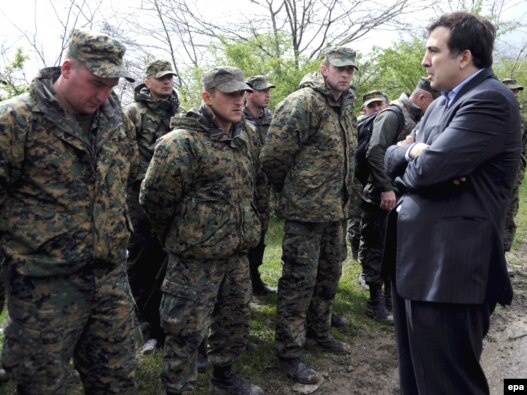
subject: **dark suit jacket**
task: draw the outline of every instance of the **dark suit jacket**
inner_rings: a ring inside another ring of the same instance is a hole
[[[505,216],[520,158],[521,140],[519,106],[511,92],[487,68],[464,86],[446,109],[443,97],[433,102],[418,126],[416,141],[431,145],[417,158],[408,163],[404,156],[409,146],[390,146],[385,157],[386,172],[406,191],[396,208],[390,214],[382,273],[394,273],[399,294],[406,299],[435,302],[479,304],[485,301],[511,304],[512,289],[507,272],[502,240]],[[465,176],[467,181],[457,186],[452,181]]]

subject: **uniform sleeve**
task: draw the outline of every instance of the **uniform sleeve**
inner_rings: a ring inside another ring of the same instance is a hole
[[[9,188],[20,176],[24,157],[25,141],[28,130],[31,128],[32,117],[30,111],[18,111],[11,101],[5,101],[0,106],[0,208],[7,197]]]
[[[372,176],[374,185],[382,192],[390,191],[395,189],[390,179],[387,175],[384,168],[384,158],[388,147],[394,143],[397,137],[399,117],[393,111],[389,110],[382,112],[375,118],[371,138],[366,157],[368,162],[370,172]]]
[[[158,238],[163,242],[175,217],[178,204],[186,192],[191,189],[192,175],[196,173],[196,156],[192,141],[185,137],[178,131],[173,131],[160,138],[155,148],[153,157],[141,186],[140,197],[140,202],[147,215]]]
[[[139,173],[139,167],[140,165],[139,152],[135,133],[135,129],[130,119],[126,113],[123,113],[123,122],[125,130],[130,146],[130,167],[128,181],[128,188],[135,182]]]
[[[265,140],[260,156],[260,160],[263,172],[266,174],[268,181],[277,191],[281,191],[287,174],[303,144],[308,138],[310,130],[311,118],[316,114],[310,111],[300,97],[296,96],[286,98],[278,107],[275,112]]]

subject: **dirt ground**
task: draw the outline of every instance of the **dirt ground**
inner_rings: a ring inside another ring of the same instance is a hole
[[[277,394],[290,394],[294,392],[334,395],[365,394],[399,394],[396,351],[393,330],[388,330],[372,334],[362,334],[352,340],[352,353],[348,356],[325,356],[323,362],[324,381],[319,388],[307,387],[292,387],[285,382],[281,387],[277,384]],[[482,363],[488,379],[491,394],[503,394],[503,378],[527,378],[527,242],[509,255],[508,262],[516,262],[513,266],[515,274],[512,278],[514,293],[514,299],[512,305],[505,308],[498,306],[491,318],[491,328],[485,340]]]

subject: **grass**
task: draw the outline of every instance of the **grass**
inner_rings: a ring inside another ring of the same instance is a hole
[[[263,386],[270,392],[267,372],[277,368],[274,353],[274,325],[276,309],[276,295],[263,298],[253,298],[250,340],[258,345],[256,352],[244,353],[236,363],[235,369],[242,377],[250,378],[251,382]],[[381,332],[391,333],[391,328],[371,320],[364,316],[364,309],[368,296],[366,291],[358,285],[357,279],[361,270],[359,264],[348,257],[343,266],[343,271],[334,305],[334,311],[350,320],[351,325],[341,330],[333,329],[335,337],[351,343],[356,336],[373,336]],[[271,221],[266,240],[264,263],[261,267],[262,277],[267,284],[276,287],[281,273],[281,245],[283,234],[283,222],[276,220]],[[160,395],[165,393],[159,377],[163,362],[162,353],[158,353],[148,356],[139,356],[137,378],[140,395]],[[527,233],[527,182],[521,186],[520,209],[516,219],[518,227],[513,247],[513,251],[525,248]],[[209,368],[208,373],[198,375],[198,382],[194,394],[199,395],[209,394],[209,382],[211,373]],[[306,361],[316,369],[324,367],[323,357],[318,353],[304,353]],[[80,394],[78,380],[72,371],[69,378],[72,383],[68,389],[68,394]],[[15,393],[13,383],[0,387],[0,395]],[[511,264],[519,263],[521,258],[513,254],[510,259]]]

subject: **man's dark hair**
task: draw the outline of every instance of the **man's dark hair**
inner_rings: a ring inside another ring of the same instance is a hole
[[[450,31],[450,37],[447,44],[453,56],[456,56],[464,50],[470,50],[473,58],[474,65],[478,68],[487,68],[492,66],[493,60],[492,55],[496,31],[491,22],[485,19],[466,12],[454,12],[454,13],[442,15],[439,19],[428,26],[427,30],[429,35],[435,29],[439,27],[447,27]]]

